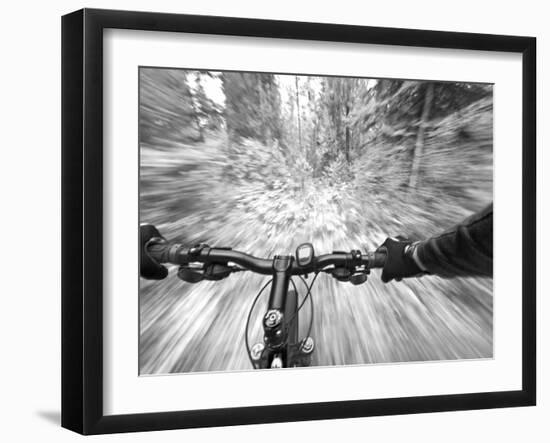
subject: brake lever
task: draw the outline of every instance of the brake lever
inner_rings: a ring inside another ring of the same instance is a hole
[[[368,277],[366,273],[359,272],[359,273],[352,274],[349,279],[350,283],[351,283],[356,286],[364,283],[367,281]]]
[[[242,269],[224,264],[214,263],[215,264],[210,264],[205,267],[191,267],[188,265],[181,265],[178,270],[178,277],[182,280],[189,283],[197,283],[203,280],[214,281],[218,281],[226,278],[233,272],[241,271]]]
[[[336,267],[329,271],[333,277],[339,281],[345,282],[349,281],[350,275],[351,277],[351,272],[349,269],[342,267]]]
[[[326,271],[339,281],[344,282],[349,282],[354,285],[358,285],[362,284],[366,282],[368,277],[368,271],[352,271],[346,268],[342,267],[338,267]]]
[[[218,281],[223,279],[229,276],[232,272],[232,268],[225,264],[211,264],[206,267],[204,273],[204,279],[211,281]]]
[[[177,276],[182,280],[188,283],[198,283],[204,279],[204,268],[193,268],[185,265],[181,265],[178,270]]]

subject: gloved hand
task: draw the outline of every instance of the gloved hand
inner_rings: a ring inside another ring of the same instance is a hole
[[[376,251],[386,250],[386,258],[381,277],[384,284],[394,279],[399,282],[402,278],[412,277],[426,273],[418,266],[412,255],[413,250],[412,246],[412,242],[407,240],[402,237],[394,238],[388,237],[382,245]]]
[[[167,276],[168,272],[167,268],[156,261],[152,258],[146,249],[146,247],[151,240],[156,244],[165,243],[166,239],[162,236],[155,226],[148,224],[140,225],[140,276],[146,279],[159,280],[163,279]]]

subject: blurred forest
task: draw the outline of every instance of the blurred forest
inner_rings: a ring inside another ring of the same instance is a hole
[[[200,241],[233,248],[266,258],[276,253],[292,253],[300,242],[312,242],[318,254],[355,248],[374,250],[387,236],[403,234],[412,239],[424,238],[452,226],[492,201],[493,177],[493,136],[492,85],[467,83],[279,75],[275,74],[140,68],[140,219],[157,225],[166,238],[191,244]],[[493,317],[492,280],[475,278],[443,279],[431,276],[383,285],[376,270],[365,285],[357,287],[320,275],[315,286],[314,365],[356,364],[479,358],[492,358]],[[243,341],[246,318],[251,302],[265,278],[248,273],[235,274],[223,281],[191,285],[178,280],[172,268],[170,277],[160,282],[140,281],[140,374],[217,370],[241,370],[250,368]],[[259,308],[253,320],[252,344],[261,338],[260,318],[263,313]],[[309,313],[305,309],[301,329],[305,332]]]

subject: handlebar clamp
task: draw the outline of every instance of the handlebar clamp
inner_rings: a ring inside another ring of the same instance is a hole
[[[212,263],[203,268],[193,268],[186,265],[181,265],[178,270],[178,277],[182,280],[189,283],[197,283],[203,280],[216,281],[222,280],[230,275],[233,269],[224,264],[216,263]]]
[[[360,266],[362,262],[362,255],[360,250],[351,250],[350,253],[351,258],[350,263],[351,266],[354,267]]]
[[[354,285],[358,285],[366,282],[367,276],[371,271],[366,267],[361,268],[363,265],[363,257],[360,250],[352,250],[348,253],[346,253],[346,258],[345,265],[336,267],[330,271],[331,275],[339,281],[344,282],[349,282]],[[341,253],[343,252],[336,251],[332,253]]]

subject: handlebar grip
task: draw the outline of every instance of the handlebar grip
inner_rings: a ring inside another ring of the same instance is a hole
[[[159,264],[169,264],[180,265],[188,262],[187,248],[178,243],[167,242],[166,240],[158,238],[154,238],[146,245],[147,253],[151,258]]]
[[[369,259],[369,268],[382,268],[384,267],[387,256],[387,251],[385,247],[383,247],[371,253],[372,255]]]
[[[146,246],[147,253],[154,261],[160,264],[170,262],[168,253],[171,247],[171,245],[167,242],[155,242],[155,239],[152,239]]]

